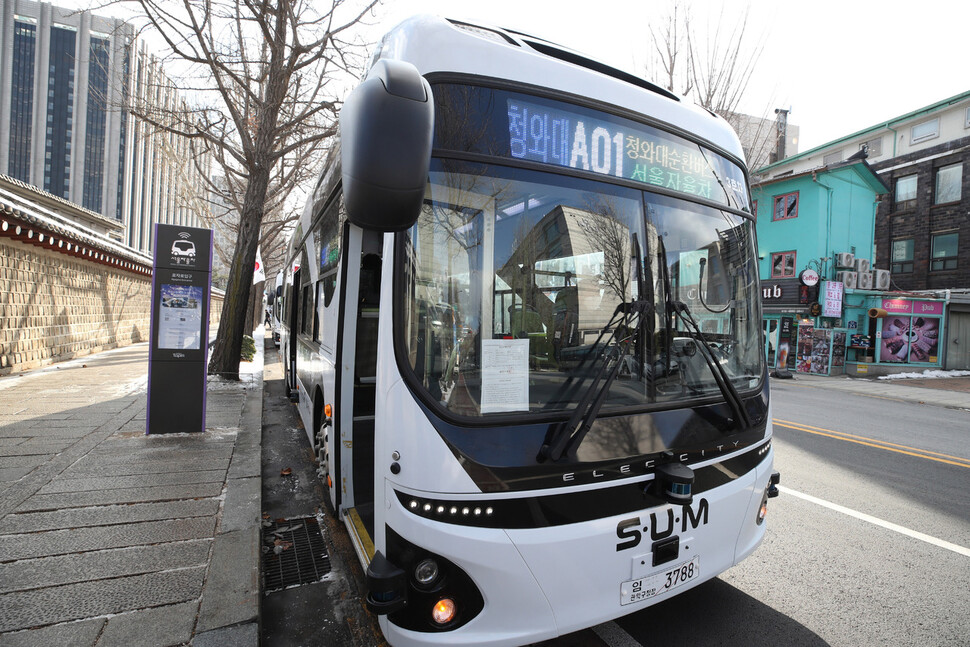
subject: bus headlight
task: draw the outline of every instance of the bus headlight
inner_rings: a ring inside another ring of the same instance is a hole
[[[760,506],[757,516],[757,522],[759,525],[763,523],[767,512],[767,498],[764,498]]]
[[[456,610],[455,602],[450,598],[441,598],[434,606],[432,612],[432,619],[439,625],[445,625],[449,623],[455,618]]]
[[[415,582],[422,588],[430,588],[438,579],[440,571],[437,563],[430,557],[419,562],[415,567],[413,573]]]

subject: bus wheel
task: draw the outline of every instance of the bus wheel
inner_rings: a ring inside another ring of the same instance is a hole
[[[316,455],[321,476],[324,476],[329,473],[329,454],[327,449],[327,445],[329,438],[329,424],[323,422],[320,426],[314,438],[314,448]]]

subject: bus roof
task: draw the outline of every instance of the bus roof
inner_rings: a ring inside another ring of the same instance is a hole
[[[744,155],[738,137],[725,120],[648,82],[550,42],[495,27],[474,25],[431,15],[418,15],[403,22],[388,33],[379,46],[374,59],[389,58],[411,62],[422,75],[451,72],[507,80],[586,97],[649,117],[702,140],[744,161]]]

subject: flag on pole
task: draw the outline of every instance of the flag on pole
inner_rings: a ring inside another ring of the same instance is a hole
[[[254,285],[262,281],[265,281],[265,275],[264,268],[262,263],[260,251],[259,246],[257,248],[254,273],[253,278],[253,283]]]

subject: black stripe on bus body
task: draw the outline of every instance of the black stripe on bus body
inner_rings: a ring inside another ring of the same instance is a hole
[[[764,379],[760,390],[742,399],[753,423],[749,429],[738,431],[731,418],[731,410],[724,401],[689,401],[690,407],[628,412],[596,419],[575,456],[561,461],[536,463],[536,453],[557,421],[554,417],[540,422],[529,422],[521,415],[488,418],[477,423],[490,425],[487,429],[457,424],[445,418],[440,407],[426,402],[426,391],[409,386],[416,397],[416,401],[466,472],[483,492],[494,493],[555,488],[567,485],[601,484],[607,481],[652,475],[657,464],[673,460],[688,464],[702,463],[764,443],[768,420],[768,381]],[[653,452],[631,459],[641,447],[654,447]]]
[[[507,499],[496,498],[434,499],[411,495],[395,490],[398,499],[404,508],[415,515],[436,521],[457,525],[501,529],[530,529],[558,526],[595,520],[667,505],[663,500],[655,495],[648,486],[653,482],[640,480],[610,487],[566,493]],[[692,492],[695,497],[743,476],[759,465],[766,458],[771,444],[770,440],[750,450],[727,460],[696,469]]]

